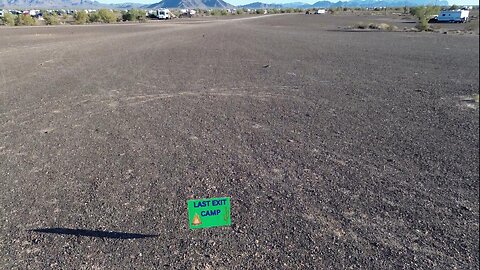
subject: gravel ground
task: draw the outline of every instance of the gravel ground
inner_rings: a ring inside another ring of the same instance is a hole
[[[342,32],[335,29],[358,20],[347,16],[280,15],[267,17],[223,20],[200,20],[118,25],[0,28],[0,269],[342,269],[388,269],[392,268],[479,269],[479,250],[479,39],[478,35],[444,35],[436,33]],[[230,196],[232,201],[232,226],[191,231],[187,225],[186,199]]]

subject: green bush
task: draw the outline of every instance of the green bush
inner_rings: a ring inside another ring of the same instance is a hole
[[[84,11],[79,11],[74,14],[75,23],[76,22],[78,24],[85,24],[89,18],[89,15]]]
[[[220,12],[221,17],[222,16],[224,16],[228,15],[228,14],[227,10],[222,9]]]
[[[88,21],[92,23],[96,22],[100,22],[100,17],[98,13],[96,12],[92,12],[94,13],[88,13]]]
[[[418,24],[417,22],[416,28],[421,31],[425,31],[429,30],[429,26],[428,21],[426,17],[419,17],[418,20],[419,18]]]
[[[53,13],[54,14],[45,14],[43,17],[47,25],[58,25],[59,23],[59,19],[57,14]]]
[[[20,14],[22,15],[18,15],[15,20],[15,25],[20,26],[32,26],[36,24],[36,23],[35,19],[31,16],[30,15]]]
[[[7,11],[4,15],[3,19],[2,17],[3,24],[11,26],[14,26],[15,24],[15,16],[8,12]]]
[[[244,13],[243,9],[237,9],[236,12],[237,15],[242,15]]]
[[[254,12],[256,12],[256,14],[264,14],[264,10],[262,9],[258,9]]]
[[[220,10],[216,9],[214,9],[210,11],[210,15],[213,16],[220,16],[221,15]]]
[[[110,10],[106,9],[101,9],[98,11],[98,15],[100,22],[107,23],[112,23],[117,22],[118,17],[116,13]]]
[[[439,10],[440,12],[440,7],[429,6],[425,6],[423,7],[419,7],[411,8],[410,11],[411,14],[417,17],[418,21],[418,23],[416,27],[421,31],[425,31],[430,30],[430,25],[429,27],[428,21],[432,15],[438,14]]]
[[[132,9],[122,15],[123,20],[128,21],[145,21],[146,19],[146,17],[145,12],[136,9]]]

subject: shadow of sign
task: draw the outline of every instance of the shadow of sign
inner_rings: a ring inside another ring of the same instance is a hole
[[[81,229],[57,228],[40,228],[34,229],[28,231],[39,233],[59,234],[64,235],[70,235],[77,236],[105,238],[122,239],[138,239],[147,238],[158,237],[158,235],[147,234],[131,233],[108,231],[91,230]]]

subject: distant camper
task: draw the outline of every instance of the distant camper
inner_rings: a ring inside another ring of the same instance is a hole
[[[468,21],[469,19],[469,10],[462,10],[458,9],[460,10],[442,10],[438,16],[436,18],[438,22],[447,22],[464,23]]]
[[[315,14],[326,14],[326,10],[324,9],[319,9],[315,11]]]
[[[196,15],[196,11],[192,9],[182,9],[181,8],[179,17],[186,17],[190,18]]]
[[[157,18],[161,20],[167,20],[172,18],[171,13],[169,10],[170,9],[160,9],[158,10],[157,11]]]

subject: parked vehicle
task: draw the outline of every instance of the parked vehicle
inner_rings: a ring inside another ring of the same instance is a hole
[[[315,11],[315,14],[326,14],[326,10],[324,9],[319,9]]]
[[[170,9],[159,9],[158,11],[157,9],[157,14],[156,14],[158,19],[163,20],[167,20],[172,18],[172,13],[168,10]]]
[[[469,10],[462,10],[458,9],[460,10],[442,10],[438,16],[436,18],[437,22],[449,22],[454,23],[452,22],[459,23],[464,23],[469,21]]]
[[[190,18],[194,16],[195,16],[196,12],[196,10],[192,9],[182,9],[181,8],[179,17],[182,18],[187,17],[185,18]]]

